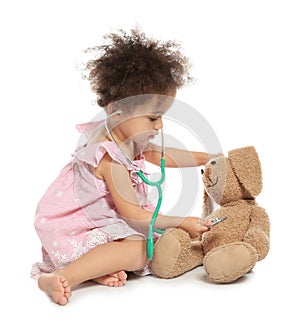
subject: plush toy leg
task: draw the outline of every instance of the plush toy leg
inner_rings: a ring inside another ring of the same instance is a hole
[[[249,244],[242,242],[236,242],[230,244],[224,245],[216,248],[210,251],[204,258],[204,263],[203,261],[204,268],[210,279],[211,280],[218,283],[225,283],[232,282],[236,280],[251,270],[254,266],[257,260],[257,253],[253,246]]]
[[[267,234],[260,230],[256,230],[250,229],[246,232],[244,239],[244,241],[250,244],[256,249],[258,256],[258,260],[261,260],[265,258],[269,251],[270,245],[270,243],[269,238]]]
[[[191,246],[191,239],[188,233],[181,229],[176,228],[168,230],[161,236],[155,247],[154,259],[151,262],[151,268],[153,273],[157,276],[163,278],[172,278],[180,275],[202,264],[203,258],[202,248],[199,245]]]

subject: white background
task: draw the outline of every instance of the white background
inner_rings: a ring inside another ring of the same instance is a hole
[[[300,14],[299,1],[188,1],[179,2],[169,1],[31,1],[2,1],[0,10],[1,54],[0,70],[1,86],[1,209],[2,213],[1,262],[1,298],[2,302],[1,331],[15,332],[17,327],[34,332],[67,331],[71,332],[104,331],[147,332],[164,329],[176,332],[191,330],[195,332],[244,332],[282,330],[289,332],[299,332],[299,322],[296,310],[300,295],[297,271],[299,271],[299,175],[299,122],[296,118],[300,105],[300,48],[299,44]],[[269,212],[271,223],[271,250],[267,258],[256,266],[253,272],[239,282],[229,285],[213,285],[206,280],[201,267],[177,279],[164,281],[150,277],[129,280],[125,288],[113,289],[89,285],[75,291],[69,304],[64,307],[57,306],[38,290],[35,282],[29,278],[31,264],[40,259],[40,245],[33,226],[33,219],[37,202],[63,166],[67,163],[78,139],[74,124],[90,120],[99,110],[93,104],[94,97],[89,91],[88,83],[82,80],[76,68],[82,57],[82,50],[98,43],[103,35],[117,28],[129,29],[139,24],[146,33],[160,39],[177,39],[183,43],[184,51],[194,65],[192,75],[198,79],[195,84],[180,91],[176,97],[198,109],[214,128],[222,144],[223,152],[246,145],[254,145],[260,155],[264,176],[264,189],[257,202]]]

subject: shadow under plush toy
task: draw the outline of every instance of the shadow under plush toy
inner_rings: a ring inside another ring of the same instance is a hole
[[[262,190],[262,175],[260,161],[254,146],[250,146],[229,151],[228,157],[220,156],[206,164],[203,174],[203,182],[205,187],[203,217],[210,221],[222,221],[212,227],[210,231],[203,234],[201,241],[192,241],[188,233],[181,229],[168,229],[160,238],[155,249],[155,254],[151,264],[153,273],[162,278],[173,278],[202,264],[210,280],[219,283],[228,283],[236,280],[248,272],[255,266],[256,262],[265,258],[269,250],[269,240],[270,226],[267,212],[256,203],[255,198]],[[219,205],[218,209],[212,212],[213,201]]]

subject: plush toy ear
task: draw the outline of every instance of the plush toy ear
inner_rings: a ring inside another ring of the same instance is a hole
[[[204,218],[204,219],[213,212],[213,202],[212,200],[204,189],[203,201],[202,214],[202,218]]]
[[[232,166],[232,168],[236,176],[246,191],[248,191],[250,195],[254,197],[260,193],[262,189],[262,174],[260,161],[257,152],[253,146],[249,146],[229,151],[228,156]]]

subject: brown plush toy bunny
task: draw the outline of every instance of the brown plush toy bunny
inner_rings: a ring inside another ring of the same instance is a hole
[[[201,241],[193,242],[186,231],[177,228],[168,230],[160,237],[155,249],[155,254],[151,264],[153,273],[162,278],[172,278],[202,264],[210,280],[219,283],[225,283],[235,281],[253,268],[257,261],[264,259],[269,250],[269,236],[270,228],[268,215],[264,209],[257,205],[255,198],[262,190],[262,177],[260,161],[255,148],[251,146],[233,150],[228,153],[228,157],[221,156],[207,163],[203,175],[203,181],[205,188],[203,216],[207,220],[215,222],[222,221],[211,227],[209,232],[204,233]],[[211,213],[212,201],[219,205],[218,209]]]

